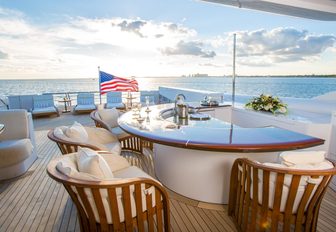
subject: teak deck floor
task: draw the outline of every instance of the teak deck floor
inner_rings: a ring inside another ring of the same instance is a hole
[[[53,157],[62,155],[55,144],[48,140],[46,136],[47,130],[36,131],[36,138],[38,145],[38,158],[28,172],[24,175],[13,180],[0,182],[0,231],[79,231],[79,226],[77,222],[76,210],[63,186],[57,183],[47,176],[46,169],[47,164]],[[235,227],[231,220],[227,215],[226,206],[210,205],[191,200],[170,192],[171,214],[171,223],[172,231],[236,231]],[[328,189],[323,201],[318,222],[318,231],[336,231],[336,194],[332,189]]]

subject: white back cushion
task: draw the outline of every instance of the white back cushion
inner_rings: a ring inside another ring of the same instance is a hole
[[[118,127],[118,122],[117,122],[119,115],[119,111],[117,109],[113,108],[111,109],[109,109],[99,110],[98,113],[101,119],[112,128],[114,127]]]
[[[308,183],[316,184],[311,195],[312,196],[315,192],[318,186],[322,180],[322,177],[316,178],[312,178],[309,176],[301,176],[300,182],[294,202],[292,208],[293,213],[297,212],[297,211],[305,190]],[[303,170],[321,170],[333,168],[333,164],[325,159],[323,162],[312,165],[312,164],[308,165],[304,165],[300,164],[289,167],[285,165],[281,164],[273,163],[264,163],[263,165],[269,166],[273,168],[279,168]],[[292,175],[286,174],[284,180],[284,184],[283,186],[280,207],[280,211],[284,212],[286,204],[291,183],[292,179]],[[276,182],[277,174],[274,172],[270,172],[269,189],[269,207],[272,208],[273,206],[276,187]],[[258,178],[259,183],[258,186],[258,200],[260,204],[262,203],[263,187],[263,171],[259,169]],[[253,191],[253,183],[251,186],[251,198]],[[310,197],[309,201],[312,199]]]
[[[127,159],[122,156],[121,156],[117,154],[110,153],[106,154],[102,154],[100,155],[104,158],[113,173],[114,172],[119,171],[127,168],[131,166],[127,160]]]
[[[79,123],[75,121],[74,124],[65,130],[65,135],[70,138],[79,141],[86,142],[88,139],[88,134],[83,126]]]
[[[77,158],[77,162],[78,170],[81,172],[87,173],[101,179],[109,179],[114,177],[112,172],[110,168],[104,158],[95,151],[88,148],[83,148],[79,147],[78,149]]]
[[[54,106],[54,102],[53,97],[52,95],[34,95],[33,98],[33,107],[37,109],[42,108],[52,107]]]
[[[324,151],[285,151],[287,152],[283,152],[280,154],[280,158],[283,164],[290,166],[300,164],[314,164],[323,162],[325,159],[326,152]]]
[[[118,103],[122,102],[122,92],[111,92],[113,91],[107,93],[107,103]]]
[[[28,138],[29,137],[29,133],[28,116],[27,111],[22,109],[14,109],[12,110],[8,110],[0,111],[0,123],[4,124],[5,126],[5,130],[0,135],[0,141],[3,140],[11,140]]]
[[[94,176],[86,173],[82,173],[78,172],[76,157],[73,155],[66,155],[68,156],[63,156],[61,160],[57,163],[56,168],[59,172],[71,178],[78,179],[78,180],[91,181],[99,182],[102,180],[101,179]]]
[[[94,94],[92,93],[82,93],[77,95],[77,105],[94,105]]]
[[[103,128],[93,128],[87,127],[85,128],[88,134],[89,140],[88,138],[88,143],[93,145],[97,147],[101,150],[109,151],[116,154],[120,155],[121,149],[121,145],[117,137],[107,130]]]

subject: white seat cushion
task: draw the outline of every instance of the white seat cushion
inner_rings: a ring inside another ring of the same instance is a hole
[[[127,160],[127,159],[122,156],[111,153],[106,153],[108,154],[101,154],[101,155],[105,160],[113,173],[120,170],[127,168],[131,166]]]
[[[33,146],[30,139],[19,139],[17,140],[9,140],[1,141],[0,144],[0,168],[8,167],[19,163],[25,160],[32,154]]]
[[[74,109],[74,111],[83,111],[94,110],[96,109],[96,105],[92,104],[90,105],[76,105]]]
[[[129,134],[124,131],[119,127],[113,127],[115,128],[111,128],[111,132],[117,136],[119,140],[120,139],[125,138],[130,136]]]
[[[50,113],[57,113],[57,111],[55,107],[53,106],[49,107],[41,108],[34,108],[32,112],[33,116],[35,114]]]
[[[104,158],[101,156],[95,151],[88,148],[83,148],[79,147],[78,149],[77,158],[77,164],[79,172],[82,172],[87,173],[99,178],[104,179],[109,179],[114,177],[110,168]]]
[[[130,166],[127,168],[123,169],[113,172],[115,178],[123,178],[121,179],[130,178],[139,177],[148,178],[153,180],[156,181],[154,178],[149,175],[139,168],[135,166]]]
[[[114,154],[116,154],[120,155],[121,151],[121,145],[119,141],[117,142],[115,142],[104,144],[105,148],[106,146],[106,151],[108,151]]]
[[[124,103],[106,103],[105,108],[108,109],[116,108],[119,109],[124,109],[125,107]]]

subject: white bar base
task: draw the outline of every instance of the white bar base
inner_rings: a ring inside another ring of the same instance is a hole
[[[154,144],[154,160],[155,172],[157,177],[161,183],[173,191],[189,198],[204,202],[220,204],[228,204],[231,168],[235,159],[244,157],[262,162],[277,162],[279,152],[259,153],[241,153],[219,152],[193,150]]]

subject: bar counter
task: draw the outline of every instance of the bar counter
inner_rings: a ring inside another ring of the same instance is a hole
[[[140,124],[134,117],[132,111],[125,113],[119,120],[120,127],[127,132],[131,134],[149,141],[160,144],[190,149],[217,151],[240,152],[262,152],[292,150],[306,148],[323,144],[324,140],[283,129],[274,127],[252,128],[244,128],[234,125],[229,122],[225,122],[212,117],[208,120],[200,120],[180,119],[172,114],[172,104],[168,104],[150,107],[149,118],[142,108],[141,114],[144,120]]]
[[[142,119],[138,121],[134,111],[129,111],[121,116],[118,121],[120,127],[128,133],[154,143],[154,160],[156,176],[165,186],[178,193],[196,200],[213,203],[227,204],[228,199],[228,193],[231,167],[235,159],[243,157],[262,162],[277,162],[280,151],[302,149],[322,145],[324,140],[295,132],[275,127],[245,128],[212,117],[208,120],[202,120],[180,119],[174,115],[173,104],[150,106],[150,112],[145,112],[146,108],[142,108],[141,113]],[[193,112],[203,108],[195,106]],[[225,107],[232,108],[229,106],[218,106]]]

